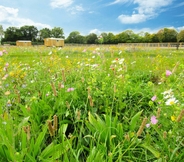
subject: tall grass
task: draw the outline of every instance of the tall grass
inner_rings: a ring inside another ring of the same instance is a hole
[[[153,161],[157,162],[164,161],[182,161],[184,157],[184,132],[183,128],[184,124],[183,120],[184,110],[184,89],[183,85],[184,73],[184,65],[183,50],[179,50],[132,48],[127,48],[119,46],[87,46],[83,47],[46,48],[44,47],[8,47],[0,49],[0,97],[0,161],[6,162],[11,161],[42,161],[46,162],[57,161],[61,161],[68,162],[72,161],[79,162],[106,161],[110,162],[131,161]]]

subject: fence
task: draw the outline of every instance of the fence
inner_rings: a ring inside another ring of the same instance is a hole
[[[184,43],[183,42],[177,43],[178,42],[174,43],[120,43],[117,45],[123,46],[138,47],[161,47],[170,48],[175,47],[176,48],[180,48],[184,47]]]
[[[180,43],[174,42],[176,43],[126,43],[110,44],[80,44],[70,43],[72,44],[68,43],[64,45],[69,46],[117,46],[132,47],[148,47],[153,48],[151,47],[156,48],[184,48],[184,42],[178,42]]]

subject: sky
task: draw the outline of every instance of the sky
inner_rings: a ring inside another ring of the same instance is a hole
[[[85,36],[91,33],[94,33],[98,35],[103,32],[117,34],[122,32],[126,30],[131,30],[135,33],[143,32],[154,33],[158,32],[159,29],[166,28],[173,28],[178,31],[184,30],[184,0],[0,0],[0,25],[2,25],[4,30],[9,27],[20,27],[26,25],[32,25],[36,26],[39,30],[44,28],[48,28],[61,27],[63,31],[66,38],[71,32],[76,31],[80,32],[80,34]]]

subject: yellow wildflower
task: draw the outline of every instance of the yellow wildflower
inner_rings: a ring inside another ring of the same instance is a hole
[[[172,115],[171,118],[172,121],[175,121],[176,120],[176,116]]]

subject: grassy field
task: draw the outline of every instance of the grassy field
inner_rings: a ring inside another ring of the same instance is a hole
[[[183,82],[184,76],[184,50],[166,49],[136,48],[116,46],[104,46],[81,46],[80,47],[70,46],[62,48],[31,47],[0,47],[0,123],[0,161],[5,162],[95,162],[101,161],[106,162],[176,162],[184,160],[184,86]]]

